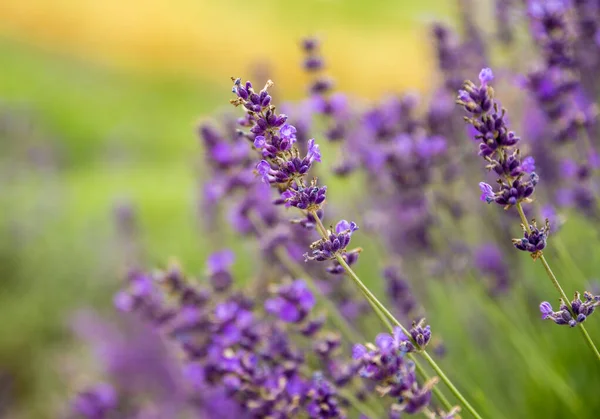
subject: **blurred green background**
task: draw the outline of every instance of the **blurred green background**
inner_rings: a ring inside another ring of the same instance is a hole
[[[72,365],[59,355],[72,351],[68,322],[75,309],[90,306],[110,313],[112,292],[117,288],[129,255],[115,227],[115,207],[131,205],[136,211],[141,255],[148,264],[163,265],[174,256],[191,272],[200,272],[207,254],[217,246],[203,232],[198,207],[202,154],[195,133],[197,122],[228,105],[231,75],[248,77],[265,67],[286,99],[302,97],[305,84],[297,41],[306,34],[321,34],[330,71],[342,90],[375,99],[387,91],[426,90],[434,77],[431,46],[425,40],[426,23],[434,18],[451,21],[455,13],[452,2],[428,0],[414,1],[246,1],[137,0],[132,1],[10,0],[0,3],[0,234],[0,417],[51,418],[74,385]],[[491,305],[476,283],[467,287],[448,284],[430,289],[430,322],[444,332],[449,354],[444,365],[483,407],[487,417],[556,417],[551,412],[567,411],[582,417],[596,417],[576,395],[598,380],[598,369],[590,368],[588,356],[572,357],[587,350],[580,341],[564,343],[569,332],[538,323],[537,302],[521,298],[525,288],[542,288],[549,294],[540,266],[525,262],[520,273],[527,283],[506,300]],[[559,269],[569,290],[583,287],[584,281],[597,274],[598,260],[574,251],[575,264],[584,275],[576,276],[568,264]],[[560,237],[569,250],[582,240],[598,240],[575,219]],[[490,330],[508,330],[519,324],[523,332],[516,338],[508,333],[490,339]],[[465,342],[480,344],[465,357]],[[467,328],[476,317],[482,321],[475,330]],[[250,272],[252,267],[237,263],[239,272]],[[511,416],[508,403],[525,416]],[[369,281],[368,263],[359,267]],[[596,322],[588,328],[597,336],[600,331]],[[544,346],[519,340],[525,335]],[[555,350],[538,349],[555,345]]]

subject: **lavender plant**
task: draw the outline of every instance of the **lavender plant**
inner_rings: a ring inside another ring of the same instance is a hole
[[[389,417],[421,413],[431,418],[455,418],[459,410],[448,401],[438,383],[442,381],[472,417],[481,417],[430,355],[443,330],[437,326],[433,337],[417,295],[432,280],[443,289],[450,283],[480,282],[482,276],[493,280],[488,294],[480,293],[492,326],[505,328],[514,353],[500,349],[531,364],[531,375],[544,375],[554,396],[581,414],[576,388],[539,358],[539,349],[506,297],[511,292],[519,250],[540,261],[560,296],[557,312],[546,300],[538,306],[543,319],[579,329],[599,360],[600,355],[583,324],[600,303],[600,297],[586,291],[569,300],[545,258],[552,249],[565,203],[575,203],[585,217],[596,218],[592,140],[596,138],[595,79],[584,76],[598,64],[597,44],[586,54],[585,43],[597,37],[598,8],[586,1],[531,1],[527,2],[527,16],[542,65],[525,72],[526,97],[539,106],[535,121],[526,125],[525,137],[537,140],[525,145],[509,127],[506,112],[495,99],[490,68],[481,71],[479,85],[468,81],[459,92],[457,103],[468,113],[469,136],[476,140],[489,173],[498,178],[497,185],[480,182],[481,200],[519,213],[524,235],[510,241],[510,211],[485,219],[486,234],[462,230],[462,223],[478,216],[468,205],[473,164],[452,97],[466,76],[487,64],[494,50],[477,25],[471,1],[460,1],[462,31],[438,23],[432,28],[442,86],[434,87],[430,101],[414,94],[390,96],[367,106],[333,91],[333,79],[324,76],[325,61],[316,38],[303,40],[304,69],[310,75],[309,98],[299,104],[281,103],[291,117],[278,112],[269,93],[270,81],[260,90],[235,78],[232,104],[245,110],[242,118],[223,116],[221,126],[202,122],[199,132],[205,154],[201,216],[216,244],[224,239],[216,227],[224,213],[237,235],[245,236],[256,249],[254,264],[260,269],[246,286],[232,274],[233,252],[214,252],[208,259],[202,287],[175,267],[156,272],[131,271],[125,290],[117,295],[114,303],[125,316],[140,318],[167,348],[166,354],[155,355],[155,366],[170,365],[173,356],[182,372],[168,379],[153,370],[145,381],[167,383],[174,397],[169,404],[162,396],[165,389],[148,388],[126,380],[135,371],[115,369],[112,358],[128,358],[134,351],[144,356],[159,345],[140,338],[126,348],[115,344],[117,337],[107,338],[106,378],[83,388],[71,406],[76,415],[93,418],[164,416],[282,418],[304,415],[312,418]],[[315,135],[320,129],[344,158],[333,174],[347,176],[361,171],[367,181],[357,206],[367,214],[358,222],[344,220],[352,209],[348,199],[344,204],[344,215],[327,206],[327,214],[340,220],[328,227],[324,220],[329,189],[312,176],[323,156]],[[353,269],[371,253],[353,246],[358,232],[371,232],[382,245],[377,256],[384,260],[383,278],[390,304],[383,304]],[[496,1],[498,39],[507,46],[516,44],[511,11],[519,7],[514,1]],[[463,344],[472,333],[476,344],[485,348],[484,326],[473,319],[477,302],[444,295],[444,301],[466,301],[468,326],[454,332]],[[535,222],[534,196],[540,196],[540,176],[548,186],[550,203],[542,209],[544,222]],[[368,307],[388,331],[373,338],[363,331],[372,330]],[[488,365],[487,351],[472,347],[474,353]],[[300,215],[291,219],[287,210],[293,206]],[[125,231],[129,220],[124,211],[120,216]]]
[[[334,229],[326,229],[321,220],[324,214],[323,207],[326,189],[319,187],[316,178],[309,184],[306,180],[307,173],[314,162],[321,160],[320,147],[311,139],[308,143],[307,155],[301,159],[298,149],[293,146],[295,139],[293,134],[296,130],[286,123],[287,115],[277,114],[267,90],[272,86],[272,82],[268,82],[262,90],[255,92],[251,82],[243,83],[239,78],[234,80],[233,92],[237,97],[230,102],[235,106],[241,106],[245,108],[244,126],[250,126],[249,139],[253,140],[254,147],[261,152],[263,159],[256,165],[256,170],[263,182],[272,185],[277,188],[282,197],[275,202],[298,208],[308,222],[309,228],[314,225],[321,238],[311,245],[312,255],[306,254],[305,260],[332,261],[331,272],[343,270],[348,274],[385,324],[391,321],[398,327],[410,344],[403,346],[404,351],[417,350],[426,360],[468,411],[475,417],[480,416],[453,384],[425,350],[425,345],[429,342],[430,334],[428,326],[423,329],[422,324],[414,325],[410,332],[406,329],[372,293],[364,284],[350,266],[358,260],[359,250],[347,250],[352,234],[358,228],[356,224],[341,220]],[[423,397],[420,391],[414,395]]]
[[[578,325],[585,340],[600,361],[600,353],[582,323],[593,310],[598,300],[586,292],[586,301],[582,306],[578,293],[570,307],[566,303],[568,299],[543,254],[550,228],[548,219],[543,227],[539,228],[534,220],[529,222],[521,205],[533,202],[532,196],[540,178],[533,172],[534,162],[530,157],[522,158],[517,143],[521,140],[514,132],[509,130],[505,118],[506,110],[500,108],[494,97],[494,90],[489,84],[493,79],[492,69],[484,68],[479,75],[479,87],[469,80],[464,83],[464,90],[459,91],[457,101],[471,116],[464,119],[479,132],[475,138],[481,141],[479,145],[479,153],[488,163],[486,168],[499,176],[497,190],[485,182],[480,182],[481,200],[490,203],[494,202],[507,210],[514,207],[520,215],[524,236],[513,240],[514,246],[519,250],[529,252],[534,261],[540,259],[547,274],[561,298],[560,312],[553,313],[550,304],[545,302],[539,306],[544,318],[561,319],[556,324],[569,324],[572,328]]]

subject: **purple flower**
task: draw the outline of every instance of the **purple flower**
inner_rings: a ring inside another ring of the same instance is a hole
[[[583,322],[594,312],[596,307],[600,304],[600,296],[595,296],[589,292],[585,291],[584,294],[584,298],[582,302],[579,292],[576,292],[573,300],[568,305],[564,300],[560,299],[560,304],[559,311],[553,312],[552,306],[547,302],[542,302],[540,305],[540,311],[542,314],[542,319],[548,319],[559,325],[569,325],[570,327],[574,327],[578,324]]]
[[[522,226],[524,234],[523,238],[512,240],[514,246],[520,250],[530,252],[533,259],[535,260],[542,255],[542,250],[546,247],[546,243],[550,230],[549,222],[547,219],[545,224],[542,228],[538,228],[537,224],[534,219],[529,226],[529,232],[524,225]]]
[[[256,167],[258,173],[261,177],[263,182],[269,184],[272,177],[271,176],[271,168],[270,164],[266,161],[262,160]]]
[[[421,410],[429,404],[431,387],[435,381],[429,382],[422,386],[418,384],[413,361],[406,360],[405,356],[407,345],[413,345],[399,328],[395,328],[393,336],[389,334],[380,334],[376,337],[375,345],[367,342],[366,346],[358,344],[353,347],[353,357],[358,364],[357,375],[371,381],[376,385],[375,389],[383,395],[389,395],[401,403],[398,407],[406,412],[415,413]],[[415,335],[421,340],[420,332],[425,332],[423,339],[427,334],[430,338],[429,329],[416,331]]]
[[[359,229],[356,223],[354,222],[349,222],[345,220],[342,220],[337,223],[335,228],[336,234],[340,234],[344,232],[349,232],[349,234],[351,234],[355,231]]]
[[[318,261],[333,260],[337,258],[337,256],[347,257],[351,254],[354,255],[355,253],[346,253],[346,247],[349,245],[352,234],[359,227],[353,222],[347,222],[346,220],[342,220],[337,224],[335,233],[328,231],[328,237],[317,241],[311,244],[311,254],[305,253],[305,260],[314,260]],[[348,264],[351,261],[346,260]],[[358,254],[356,253],[356,259]]]
[[[115,390],[110,384],[101,383],[83,392],[79,393],[72,403],[72,410],[76,413],[90,419],[102,419],[108,417],[110,411],[116,408],[117,404],[117,395]]]
[[[539,308],[542,315],[542,319],[546,319],[552,315],[553,311],[551,304],[545,301],[540,304]]]
[[[336,418],[343,419],[346,417],[339,405],[334,386],[323,377],[321,373],[316,373],[314,376],[307,393],[309,401],[306,411],[310,419],[321,419]]]
[[[495,195],[492,186],[484,182],[480,182],[479,185],[480,189],[482,193],[480,200],[487,202],[488,204],[494,201],[495,199]]]
[[[133,296],[129,293],[124,291],[120,291],[114,296],[113,301],[114,306],[119,310],[124,312],[128,312],[132,310],[134,306],[135,302]]]
[[[215,290],[220,292],[229,288],[233,282],[233,278],[230,272],[230,266],[234,263],[235,255],[231,250],[226,249],[210,255],[207,261],[207,269],[210,281]]]
[[[531,173],[535,171],[535,161],[533,157],[529,156],[525,157],[521,163],[521,167],[523,171],[527,173]]]
[[[292,125],[286,123],[280,127],[279,132],[281,138],[287,140],[290,144],[294,144],[296,141],[296,132],[297,132],[296,128]]]
[[[314,139],[309,139],[308,144],[308,150],[307,157],[312,163],[312,161],[316,161],[321,162],[321,156],[320,149],[318,144],[316,144]]]
[[[303,280],[296,280],[290,284],[282,285],[278,287],[276,292],[277,296],[273,298],[269,299],[265,302],[265,309],[270,313],[277,316],[285,322],[296,323],[303,321],[310,312],[315,304],[315,300],[314,296]]]
[[[221,251],[215,252],[210,255],[207,260],[207,269],[210,274],[229,270],[235,259],[234,253],[230,249],[226,249]]]
[[[479,79],[483,87],[486,87],[488,83],[492,81],[494,78],[493,71],[489,68],[485,68],[480,71],[479,75]]]
[[[326,199],[327,186],[319,187],[313,182],[310,186],[302,188],[294,187],[289,188],[281,194],[281,198],[275,201],[276,204],[285,204],[285,206],[291,206],[311,212],[314,211],[319,211]]]
[[[254,140],[254,147],[258,148],[256,149],[261,149],[265,147],[266,143],[266,140],[264,136],[256,136]]]
[[[532,171],[535,167],[533,159],[528,158],[521,162],[520,153],[516,146],[520,139],[516,134],[508,129],[505,109],[499,110],[499,105],[494,99],[494,90],[487,84],[493,79],[493,75],[489,69],[483,69],[480,74],[480,86],[476,86],[473,82],[467,81],[464,85],[464,91],[460,91],[456,103],[462,106],[471,116],[464,119],[478,131],[476,138],[481,141],[479,145],[479,153],[488,163],[487,168],[495,171],[502,178],[498,180],[502,188],[498,193],[494,194],[491,186],[485,183],[480,183],[482,194],[481,199],[489,203],[494,202],[507,208],[522,202],[530,202],[539,178],[535,173],[531,172],[528,179],[524,177],[524,173]]]

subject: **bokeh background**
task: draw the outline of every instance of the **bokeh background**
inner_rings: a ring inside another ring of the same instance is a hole
[[[325,41],[324,52],[341,89],[374,98],[391,89],[426,88],[431,71],[430,52],[419,41],[423,22],[432,17],[451,19],[452,8],[444,1],[276,1],[134,0],[130,1],[10,0],[0,2],[0,227],[0,417],[53,417],[62,399],[73,390],[68,357],[57,357],[73,350],[69,324],[74,311],[86,306],[110,312],[112,291],[117,290],[126,262],[115,224],[115,212],[134,210],[143,258],[150,264],[163,265],[174,256],[192,272],[200,270],[212,245],[202,231],[198,212],[199,142],[195,134],[197,122],[214,111],[228,106],[231,76],[268,72],[288,98],[300,97],[305,91],[298,40],[308,34],[319,34]]]
[[[191,272],[201,271],[206,255],[215,248],[214,238],[204,235],[198,201],[202,170],[200,145],[195,133],[198,121],[229,105],[231,77],[267,74],[276,81],[276,92],[288,99],[303,97],[305,84],[298,41],[303,35],[318,34],[324,41],[324,56],[340,90],[374,99],[389,91],[427,90],[434,78],[434,60],[425,25],[433,19],[452,22],[457,14],[454,2],[439,0],[381,0],[369,2],[361,0],[252,1],[160,0],[7,0],[0,2],[0,332],[0,418],[53,418],[80,378],[77,340],[73,339],[70,322],[77,311],[88,307],[110,316],[112,298],[132,252],[149,265],[163,265],[174,256]],[[544,364],[535,361],[536,353],[524,349],[513,366],[500,341],[494,350],[506,357],[506,363],[492,367],[501,372],[485,371],[485,354],[477,348],[463,362],[473,368],[458,380],[475,382],[473,398],[480,404],[489,390],[504,391],[488,409],[496,413],[505,410],[502,400],[537,397],[539,406],[549,403],[545,393],[511,394],[511,376],[530,381],[533,389],[544,385]],[[442,288],[433,292],[432,300],[447,303],[448,310],[431,309],[433,320],[451,336],[448,346],[458,352],[473,308],[460,302],[461,294]],[[567,382],[566,403],[575,413],[587,411],[574,395],[591,372],[585,365],[578,365],[580,382]],[[567,247],[575,245],[586,233],[576,218],[563,236]],[[137,247],[130,249],[117,223],[131,218]],[[588,279],[594,277],[594,259],[575,253],[575,262]],[[535,365],[532,375],[514,372],[528,356]],[[252,260],[241,258],[235,268],[241,275],[252,270]],[[569,368],[557,359],[559,377]],[[544,336],[547,345],[554,339],[557,331]],[[451,372],[467,369],[450,365]],[[529,310],[523,300],[520,314]],[[235,241],[234,248],[243,249],[243,245]],[[457,309],[462,316],[449,316]],[[510,311],[511,300],[503,305]]]

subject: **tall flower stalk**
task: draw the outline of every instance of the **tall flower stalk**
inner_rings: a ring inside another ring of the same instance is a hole
[[[482,181],[479,185],[482,193],[481,200],[503,206],[506,210],[515,207],[521,219],[524,236],[513,240],[514,246],[519,250],[529,252],[534,261],[539,259],[543,265],[546,273],[560,296],[560,310],[554,313],[550,304],[544,301],[540,306],[543,319],[550,319],[560,325],[567,325],[579,328],[586,342],[600,362],[600,353],[582,324],[600,303],[600,296],[593,296],[589,292],[584,293],[585,301],[581,301],[578,292],[571,303],[543,254],[550,231],[548,219],[541,228],[534,220],[529,221],[524,212],[522,204],[531,203],[539,178],[535,172],[535,161],[530,157],[523,158],[517,145],[520,139],[514,132],[509,130],[505,118],[506,110],[500,108],[494,97],[494,90],[489,84],[494,78],[492,69],[484,68],[479,75],[479,87],[469,80],[465,82],[464,89],[458,92],[457,104],[463,107],[469,115],[465,120],[474,127],[477,132],[476,139],[481,141],[479,145],[479,154],[489,164],[485,167],[499,176],[497,189]]]
[[[310,246],[311,252],[305,254],[305,260],[332,261],[328,271],[334,274],[347,273],[386,325],[388,319],[393,325],[394,342],[396,353],[418,353],[425,359],[440,378],[468,411],[476,418],[482,418],[427,352],[425,348],[431,336],[430,328],[421,322],[415,325],[409,330],[402,325],[365,285],[351,267],[358,261],[361,249],[348,250],[352,235],[359,228],[355,223],[342,220],[334,228],[328,229],[323,225],[324,209],[327,187],[318,185],[317,179],[308,182],[306,178],[314,162],[321,162],[321,155],[319,147],[313,139],[308,141],[306,155],[302,156],[296,146],[296,128],[287,123],[287,116],[276,112],[276,108],[272,104],[268,90],[273,84],[269,81],[261,91],[256,92],[250,82],[242,83],[240,79],[235,79],[232,91],[237,97],[230,102],[236,106],[243,106],[246,111],[244,117],[239,121],[242,126],[249,128],[249,132],[245,134],[264,158],[256,165],[256,170],[263,182],[277,188],[281,196],[274,203],[288,207],[296,207],[303,215],[303,219],[296,221],[308,228],[315,228],[321,237]],[[403,408],[408,412],[413,413],[425,407],[428,400],[429,387],[426,385],[422,390],[408,389],[402,394]]]

